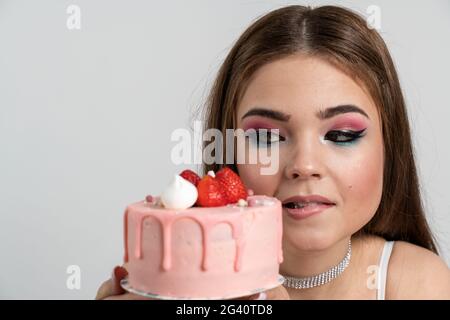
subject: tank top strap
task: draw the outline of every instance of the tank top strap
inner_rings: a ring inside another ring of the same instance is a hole
[[[387,273],[388,265],[392,250],[393,249],[394,241],[386,241],[383,248],[380,259],[379,264],[377,280],[377,300],[384,300],[385,298],[385,294],[387,278]]]

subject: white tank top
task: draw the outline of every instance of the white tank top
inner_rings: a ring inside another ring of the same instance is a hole
[[[380,259],[378,271],[377,282],[377,300],[384,300],[385,298],[385,293],[387,278],[387,273],[388,265],[392,250],[394,243],[394,241],[386,241],[383,248]]]

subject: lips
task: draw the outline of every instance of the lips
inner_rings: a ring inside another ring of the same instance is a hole
[[[336,204],[324,196],[316,195],[309,195],[305,196],[294,196],[286,199],[282,201],[283,206],[289,207],[287,206],[303,205],[316,203],[319,204],[331,205],[335,205]]]
[[[283,206],[286,210],[289,216],[297,220],[302,219],[321,212],[327,209],[336,205],[336,204],[327,198],[319,195],[309,195],[307,196],[296,196],[285,199],[282,203]]]

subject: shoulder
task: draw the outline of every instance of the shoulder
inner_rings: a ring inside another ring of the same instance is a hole
[[[389,263],[387,279],[386,298],[389,299],[450,299],[450,270],[444,260],[431,251],[404,241],[396,241],[394,245]]]

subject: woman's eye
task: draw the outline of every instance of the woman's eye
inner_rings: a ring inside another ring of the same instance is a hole
[[[360,138],[362,137],[366,129],[364,129],[359,131],[343,130],[337,130],[329,131],[325,136],[325,140],[329,140],[338,144],[351,144],[349,143],[355,142]]]
[[[270,146],[271,144],[280,142],[285,140],[285,138],[269,129],[257,129],[246,134],[246,138],[247,137],[250,139],[252,143],[254,143],[259,147],[263,147]]]

